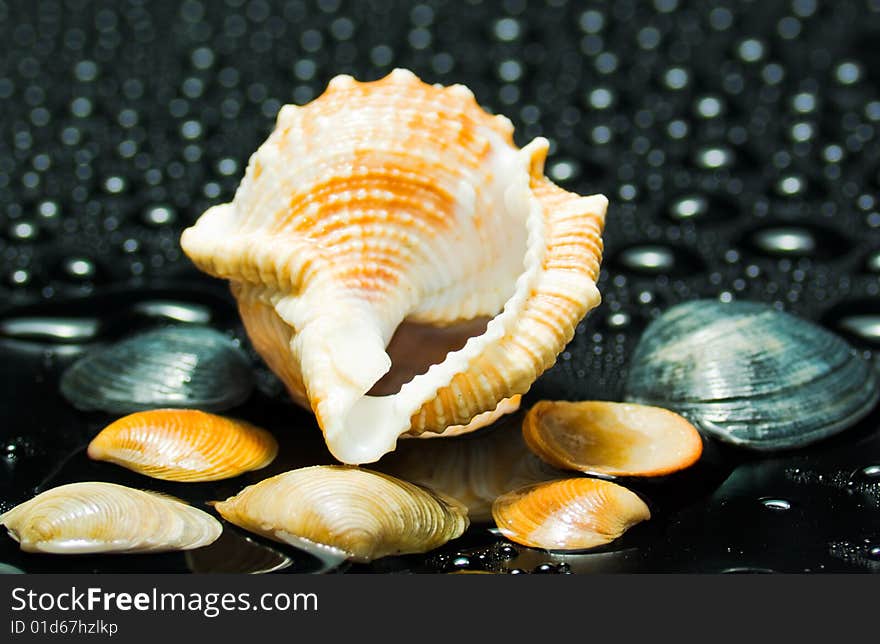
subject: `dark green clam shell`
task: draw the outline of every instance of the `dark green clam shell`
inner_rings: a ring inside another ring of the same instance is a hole
[[[696,300],[677,305],[652,322],[646,329],[633,354],[625,390],[625,400],[664,407],[684,415],[703,432],[724,441],[757,450],[771,451],[802,447],[849,428],[872,410],[880,394],[875,370],[842,338],[808,321],[758,303],[739,301],[725,303],[715,300]]]
[[[207,327],[187,325],[156,329],[131,336],[119,342],[91,353],[75,363],[62,375],[61,392],[68,401],[79,409],[123,413],[160,408],[193,408],[209,411],[220,411],[237,406],[248,398],[255,384],[251,366],[244,352],[226,335]]]

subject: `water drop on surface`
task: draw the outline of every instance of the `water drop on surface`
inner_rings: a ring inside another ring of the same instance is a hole
[[[796,227],[774,227],[756,231],[751,237],[752,244],[758,249],[772,255],[799,255],[803,256],[812,254],[817,248],[818,243],[812,232],[804,228]]]
[[[93,339],[98,335],[99,323],[98,319],[85,318],[19,317],[0,321],[0,335],[18,339],[45,340],[59,342],[85,342]]]
[[[97,270],[95,265],[90,259],[83,257],[74,257],[65,261],[62,266],[62,270],[67,277],[79,280],[88,280],[95,277]]]
[[[661,273],[671,271],[675,264],[675,256],[670,248],[658,245],[644,245],[629,248],[620,253],[617,258],[617,263],[624,267],[637,272]]]
[[[774,511],[786,511],[791,509],[791,503],[787,500],[779,498],[765,497],[760,499],[760,502],[764,507]]]
[[[210,309],[201,305],[167,300],[156,300],[136,304],[132,310],[137,313],[154,318],[163,318],[180,322],[202,324],[207,323],[211,317]]]
[[[849,333],[871,344],[880,345],[880,315],[876,314],[863,314],[861,315],[853,315],[841,318],[837,323],[837,327],[841,330]]]
[[[880,485],[880,464],[872,464],[854,471],[850,477],[848,485],[853,486],[862,484],[873,485],[871,484]]]

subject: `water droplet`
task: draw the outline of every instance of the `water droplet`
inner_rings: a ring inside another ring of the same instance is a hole
[[[211,312],[207,307],[197,304],[165,300],[153,300],[155,301],[140,302],[132,308],[133,312],[149,317],[162,318],[186,323],[205,324],[211,319]]]
[[[39,233],[39,229],[34,223],[27,221],[18,221],[11,224],[9,228],[9,235],[11,239],[19,241],[31,241],[37,238]]]
[[[782,196],[789,197],[803,194],[806,190],[808,185],[806,181],[803,177],[795,175],[789,175],[781,178],[776,184],[775,188],[777,193]]]
[[[753,246],[766,253],[773,255],[797,255],[804,256],[813,254],[817,249],[818,243],[811,231],[800,227],[780,227],[762,229],[753,233],[750,239]]]
[[[704,148],[698,150],[694,157],[694,162],[699,168],[708,169],[716,169],[729,168],[734,164],[736,159],[735,154],[732,149],[722,146],[712,146]]]
[[[744,61],[749,63],[759,61],[764,57],[765,49],[763,42],[755,38],[749,38],[741,42],[738,48],[739,57]]]
[[[98,74],[98,66],[93,60],[83,60],[78,62],[74,68],[74,74],[77,79],[84,82],[89,82],[94,80]]]
[[[698,99],[695,106],[695,110],[698,116],[708,119],[715,118],[721,115],[724,110],[724,104],[720,98],[713,96],[706,96]]]
[[[787,500],[779,498],[765,497],[760,499],[760,502],[764,507],[774,511],[786,511],[791,509],[791,503]]]
[[[548,173],[551,178],[555,181],[561,183],[574,179],[580,174],[580,170],[576,161],[570,160],[562,160],[556,162],[549,168]]]
[[[852,315],[841,318],[836,325],[838,329],[846,333],[851,334],[871,344],[880,346],[880,314],[863,314],[859,315]]]
[[[8,279],[9,283],[15,286],[22,286],[27,284],[31,279],[31,275],[26,269],[16,269],[9,274]]]
[[[52,201],[43,201],[37,206],[37,211],[42,218],[47,219],[52,219],[58,216],[60,209],[57,203]]]
[[[663,78],[664,85],[668,88],[674,90],[679,90],[685,88],[689,81],[689,75],[686,69],[679,67],[673,67],[666,71]]]
[[[94,339],[98,334],[100,325],[98,320],[91,318],[20,317],[19,317],[0,320],[0,334],[11,338],[63,342],[86,342]]]
[[[471,567],[473,563],[470,557],[465,555],[460,555],[453,558],[450,563],[453,568],[460,569],[466,569]]]
[[[690,252],[683,249],[656,244],[644,244],[632,246],[621,251],[613,258],[612,263],[628,271],[647,274],[677,274],[698,269],[702,266],[701,260]]]
[[[667,214],[670,219],[677,221],[705,221],[726,219],[736,215],[738,211],[737,206],[728,199],[715,196],[709,196],[698,194],[685,194],[672,201],[667,210]]]
[[[848,486],[867,485],[880,485],[880,464],[872,464],[854,471],[851,475],[848,482]]]
[[[124,178],[117,176],[109,176],[104,183],[104,188],[107,193],[114,194],[122,193],[126,187],[126,182]]]
[[[95,277],[97,270],[96,266],[90,259],[83,257],[74,257],[65,260],[62,266],[62,270],[67,277],[77,280],[89,280]]]
[[[506,42],[514,41],[520,36],[521,30],[520,24],[516,19],[510,18],[502,18],[497,21],[494,26],[494,33],[496,38],[501,41]]]
[[[657,272],[661,273],[671,271],[675,264],[675,256],[670,248],[657,245],[643,245],[629,248],[620,253],[617,258],[617,263],[629,269],[640,272]]]
[[[176,222],[176,212],[172,207],[165,205],[154,205],[149,207],[144,211],[143,218],[145,223],[155,226],[160,226]]]
[[[859,81],[862,75],[862,70],[861,66],[858,62],[850,61],[844,61],[835,69],[835,77],[840,84],[847,85],[852,85]]]
[[[605,325],[610,329],[617,330],[626,328],[630,325],[632,320],[630,314],[622,311],[618,311],[607,316],[605,320]]]

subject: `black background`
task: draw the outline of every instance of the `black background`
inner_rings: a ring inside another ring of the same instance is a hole
[[[56,392],[62,368],[84,352],[148,322],[131,315],[134,302],[169,298],[208,307],[214,325],[245,339],[224,286],[197,273],[178,248],[178,234],[210,205],[230,199],[251,154],[271,130],[279,105],[313,99],[338,72],[369,80],[404,66],[430,82],[467,84],[486,108],[511,117],[519,145],[540,134],[552,140],[547,174],[569,190],[610,197],[601,287],[604,303],[585,320],[555,367],[536,383],[529,397],[619,399],[628,357],[645,324],[675,302],[700,297],[762,300],[843,333],[869,359],[880,342],[880,176],[880,97],[877,90],[880,3],[869,0],[713,3],[666,0],[603,3],[511,0],[504,2],[206,2],[0,2],[0,295],[4,319],[25,315],[76,316],[101,320],[100,334],[82,344],[0,338],[0,448],[0,509],[6,509],[50,485],[87,478],[152,485],[111,466],[90,463],[79,450],[112,417],[74,411]],[[880,571],[880,481],[858,473],[880,462],[876,412],[845,434],[804,450],[761,458],[710,443],[699,467],[667,480],[635,485],[651,504],[655,519],[595,554],[564,556],[527,551],[501,569],[567,562],[577,572]],[[272,376],[261,370],[259,390],[239,413],[287,438],[287,465],[328,460],[310,417],[288,404]],[[4,536],[0,559],[27,571],[186,571],[184,555],[70,558],[24,555]],[[404,556],[347,571],[446,570],[449,560]],[[443,552],[489,553],[497,539],[479,525]],[[198,502],[236,492],[245,480],[169,490]],[[292,573],[318,570],[317,563],[290,550]],[[643,261],[646,245],[668,262],[659,272]],[[775,512],[759,500],[785,498],[792,508]],[[795,245],[779,245],[779,227]]]

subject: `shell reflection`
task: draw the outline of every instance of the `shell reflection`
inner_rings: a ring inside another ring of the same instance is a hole
[[[233,530],[226,529],[220,538],[209,546],[185,553],[187,565],[192,573],[235,574],[265,574],[285,569],[293,565],[293,559],[276,550],[237,533]]]
[[[214,505],[224,519],[249,531],[317,554],[330,551],[356,561],[367,562],[387,555],[427,552],[461,535],[468,526],[467,509],[458,502],[394,477],[358,468],[339,466],[312,466],[284,473],[247,487],[237,495]]]
[[[604,480],[588,478],[574,478],[538,484],[510,492],[498,498],[493,505],[492,513],[501,534],[514,542],[531,547],[553,550],[577,550],[595,547],[612,542],[637,523],[650,519],[650,509],[636,494],[619,485]]]
[[[491,505],[499,495],[526,485],[566,477],[567,473],[545,464],[528,449],[519,430],[521,414],[500,422],[497,426],[472,435],[433,441],[403,441],[397,451],[384,457],[375,467],[380,470],[452,497],[467,506],[470,520],[474,522],[487,522],[491,520]]]
[[[656,476],[668,474],[688,467],[698,460],[702,452],[702,441],[698,432],[687,420],[668,410],[644,405],[598,401],[570,402],[541,401],[530,409],[523,424],[523,435],[530,449],[547,462],[557,467],[591,473],[615,476]]]
[[[100,553],[105,552],[132,553],[195,549],[213,543],[222,533],[222,524],[208,514],[172,497],[104,482],[83,482],[60,486],[47,491],[1,515],[0,524],[6,527],[11,537],[17,541],[23,551],[62,554]]]

